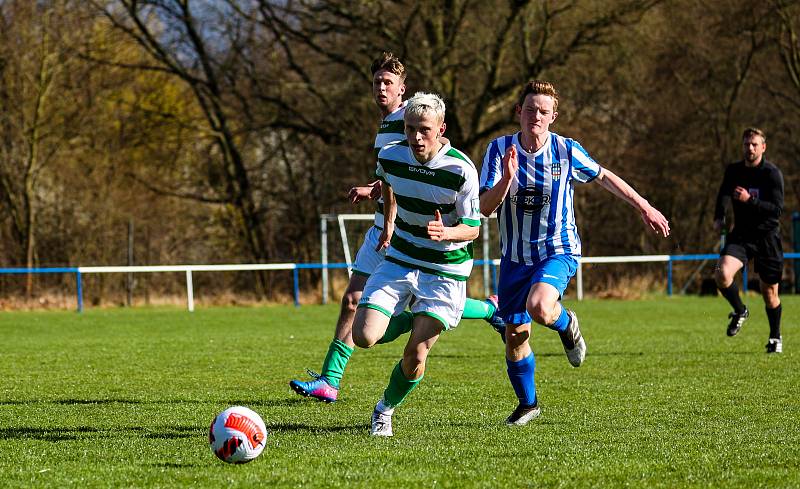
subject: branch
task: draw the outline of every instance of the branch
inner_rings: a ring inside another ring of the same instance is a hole
[[[166,196],[212,204],[229,204],[234,201],[230,198],[210,197],[205,195],[193,193],[168,190],[162,187],[153,184],[149,181],[141,178],[137,175],[131,172],[126,172],[125,176],[131,179],[153,193]]]

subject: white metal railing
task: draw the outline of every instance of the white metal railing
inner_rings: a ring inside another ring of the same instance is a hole
[[[103,266],[36,268],[0,268],[0,275],[9,274],[41,274],[64,273],[76,274],[78,312],[83,310],[82,274],[103,273],[145,273],[184,272],[186,279],[187,307],[190,312],[194,310],[193,272],[238,271],[279,270],[291,270],[293,274],[293,292],[295,305],[299,305],[299,269],[320,269],[324,272],[329,269],[348,268],[347,263],[274,263],[269,264],[174,265],[138,266]],[[577,300],[583,300],[583,283],[582,268],[584,264],[662,262],[667,263],[667,294],[672,295],[672,267],[674,262],[706,260],[716,259],[719,255],[715,254],[699,254],[695,255],[654,255],[620,256],[580,257],[576,274],[577,282]],[[475,260],[476,264],[491,268],[495,273],[500,263],[499,259],[491,260]],[[800,253],[784,253],[784,259],[800,259]],[[747,283],[746,268],[743,282]]]

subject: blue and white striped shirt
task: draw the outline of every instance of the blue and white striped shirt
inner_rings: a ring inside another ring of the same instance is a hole
[[[520,133],[498,137],[488,145],[481,170],[480,193],[496,185],[502,175],[502,159],[508,147],[516,144],[519,166],[508,193],[498,209],[498,217],[502,258],[518,263],[532,265],[554,255],[565,254],[581,256],[581,245],[575,221],[573,195],[575,183],[586,183],[598,176],[602,168],[588,154],[577,141],[551,133],[543,147],[534,153],[527,152],[519,143]]]

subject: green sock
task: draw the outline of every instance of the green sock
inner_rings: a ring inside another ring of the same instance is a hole
[[[321,375],[325,377],[331,385],[338,388],[348,361],[354,350],[346,344],[340,340],[335,338],[331,343],[325,359],[323,363]]]
[[[495,307],[487,301],[483,301],[467,298],[465,304],[464,311],[462,315],[462,319],[489,319],[495,313]]]
[[[409,311],[405,311],[400,314],[392,317],[384,335],[377,343],[382,344],[388,343],[395,340],[401,335],[411,331],[413,323],[413,314]]]
[[[408,380],[402,371],[401,362],[398,362],[392,372],[389,384],[384,392],[383,398],[390,406],[395,407],[399,406],[412,390],[417,386],[424,376],[414,380]]]

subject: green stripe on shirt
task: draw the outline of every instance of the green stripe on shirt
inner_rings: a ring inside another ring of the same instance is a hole
[[[426,239],[430,239],[430,237],[427,230],[427,226],[423,226],[415,225],[408,223],[398,216],[397,215],[395,224],[398,230],[399,229],[411,234],[416,237]]]
[[[416,260],[428,262],[434,264],[439,264],[454,265],[463,263],[473,258],[473,248],[471,240],[465,247],[457,249],[445,251],[419,247],[408,241],[396,234],[393,234],[390,245],[400,252]]]
[[[436,210],[439,210],[442,215],[449,214],[455,210],[455,204],[435,203],[412,197],[408,197],[395,193],[395,196],[398,206],[410,212],[422,215],[434,216]]]
[[[404,129],[404,120],[402,119],[392,121],[386,121],[382,122],[379,130],[377,134],[381,134],[392,133],[398,134],[402,137],[398,139],[405,138]]]
[[[459,217],[459,223],[462,223],[472,227],[477,227],[481,225],[481,221],[478,219],[472,219],[464,217],[460,218]]]
[[[416,264],[408,263],[394,257],[386,256],[384,260],[403,266],[413,269],[416,269],[429,274],[440,276],[452,279],[459,281],[466,281],[470,277],[461,275],[450,273],[422,266]]]

